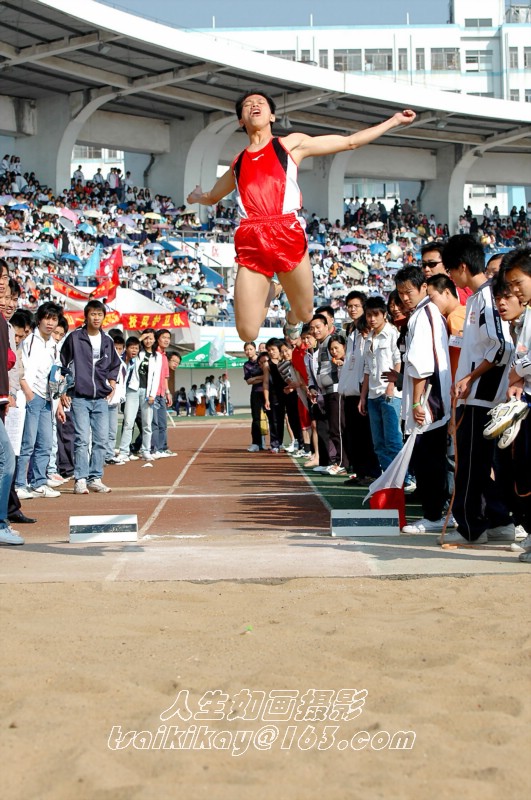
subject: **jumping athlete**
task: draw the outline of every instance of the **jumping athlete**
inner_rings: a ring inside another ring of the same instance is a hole
[[[188,195],[187,202],[211,206],[236,189],[241,222],[235,233],[236,260],[239,265],[234,291],[236,326],[242,340],[255,340],[275,292],[271,282],[276,272],[290,304],[285,331],[289,338],[299,338],[303,323],[313,318],[313,280],[303,219],[297,215],[303,204],[297,181],[298,166],[305,157],[329,155],[358,148],[374,141],[394,128],[411,124],[417,115],[411,110],[399,112],[380,124],[349,135],[326,135],[314,137],[301,133],[291,133],[284,137],[273,137],[272,125],[275,121],[275,102],[266,94],[259,91],[248,91],[236,103],[236,112],[240,125],[249,136],[249,146],[235,158],[230,168],[219,179],[210,191],[204,193],[199,185]]]

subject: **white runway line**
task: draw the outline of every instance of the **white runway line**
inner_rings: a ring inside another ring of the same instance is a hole
[[[330,512],[332,511],[332,507],[325,498],[311,482],[309,474],[303,470],[302,466],[297,459],[296,461],[296,465],[300,473],[302,474],[312,491],[309,493],[317,496],[326,509]]]
[[[160,514],[166,503],[171,498],[174,491],[178,486],[190,468],[215,432],[220,428],[220,424],[216,424],[209,433],[194,454],[189,460],[172,485],[168,490],[145,523],[139,531],[139,538],[145,535],[149,530],[151,526],[156,520]]]
[[[250,498],[277,497],[281,498],[288,497],[314,496],[314,491],[306,492],[287,492],[283,493],[273,492],[232,493],[216,494],[177,494],[169,496],[160,494],[143,494],[142,497],[151,499],[164,498],[167,500],[176,499],[200,499],[223,498]]]

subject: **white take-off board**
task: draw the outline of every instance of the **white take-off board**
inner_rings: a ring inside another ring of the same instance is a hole
[[[94,543],[117,542],[133,542],[138,540],[138,520],[137,515],[106,515],[72,516],[69,521],[69,543]]]
[[[347,537],[356,538],[400,536],[400,531],[398,510],[362,509],[350,509],[346,510],[331,510],[331,536],[336,537]]]

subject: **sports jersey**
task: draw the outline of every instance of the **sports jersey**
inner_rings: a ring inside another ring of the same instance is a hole
[[[408,320],[404,366],[402,417],[405,421],[405,434],[412,433],[418,425],[413,418],[413,401],[414,379],[425,379],[431,388],[426,410],[426,424],[421,427],[421,433],[446,425],[450,417],[451,405],[450,391],[451,387],[451,375],[446,322],[439,310],[427,297],[421,301]]]
[[[526,394],[531,396],[531,307],[528,306],[524,313],[522,325],[519,334],[516,346],[514,361],[516,373],[524,379],[524,389]]]
[[[302,207],[302,196],[297,181],[298,166],[295,162],[278,137],[274,137],[259,151],[244,150],[233,160],[232,167],[236,185],[237,201],[240,216],[244,219],[251,219],[255,217],[267,217],[296,212]]]
[[[460,357],[457,372],[455,377],[456,383],[468,375],[485,360],[492,363],[493,367],[473,382],[469,396],[464,400],[459,400],[458,405],[466,404],[490,408],[505,400],[508,370],[514,348],[508,323],[502,320],[495,306],[492,290],[491,281],[487,281],[467,300],[466,317]]]

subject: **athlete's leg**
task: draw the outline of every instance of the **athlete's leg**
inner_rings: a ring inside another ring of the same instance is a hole
[[[271,279],[261,273],[239,266],[234,287],[234,303],[236,327],[242,341],[254,341],[257,337],[261,326],[266,316],[270,300],[270,289]]]
[[[313,316],[314,304],[314,297],[313,276],[308,252],[306,253],[302,260],[295,269],[291,271],[278,273],[278,277],[287,296],[290,306],[290,310],[287,315],[287,321],[291,323],[302,322],[307,322],[311,320]]]

